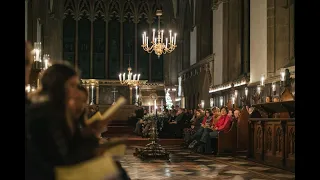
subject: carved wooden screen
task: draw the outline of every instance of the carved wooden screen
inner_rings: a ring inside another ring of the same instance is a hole
[[[159,58],[155,53],[152,53],[151,56],[151,73],[152,81],[163,81],[163,56],[162,54]],[[154,20],[152,27],[153,29],[158,30],[158,20],[157,16]],[[164,29],[164,23],[163,25],[162,20],[160,20],[160,28],[163,29]],[[170,33],[167,31],[163,33],[166,34]],[[157,34],[157,32],[156,31],[156,36]],[[164,37],[165,39],[165,36]],[[165,40],[164,41],[165,43]]]
[[[106,65],[105,67],[106,47],[106,28],[105,7],[103,1],[95,1],[94,6],[94,19],[95,17],[93,24],[93,78],[96,79],[106,79],[105,75],[106,75],[105,71]]]

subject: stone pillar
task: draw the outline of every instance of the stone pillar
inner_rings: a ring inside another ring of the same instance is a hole
[[[267,0],[250,0],[250,81],[251,83],[260,81],[261,76],[263,73],[266,77],[267,75]]]
[[[213,53],[215,54],[214,57],[214,73],[213,78],[214,76],[213,83],[215,85],[222,84],[223,82],[223,6],[224,4],[222,2],[221,4],[212,8],[213,10],[213,41]]]

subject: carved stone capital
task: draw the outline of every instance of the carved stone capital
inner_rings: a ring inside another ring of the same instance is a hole
[[[229,0],[212,0],[212,10],[217,10],[220,4],[223,3],[228,3]]]

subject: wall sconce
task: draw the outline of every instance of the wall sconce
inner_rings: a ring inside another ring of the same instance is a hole
[[[201,107],[204,108],[205,102],[204,100],[201,100]]]
[[[223,105],[223,96],[220,96],[220,107],[224,106]]]
[[[283,82],[285,79],[285,70],[283,69],[281,69],[280,76],[280,80]]]
[[[248,89],[249,88],[245,87],[245,96],[248,97]]]
[[[272,90],[274,96],[276,93],[276,82],[273,82],[272,85]]]
[[[214,103],[214,99],[212,98],[210,98],[210,107],[212,108]]]
[[[263,74],[261,77],[260,86],[264,86],[265,82],[265,76]]]
[[[257,92],[260,96],[261,90],[261,86],[257,86]]]

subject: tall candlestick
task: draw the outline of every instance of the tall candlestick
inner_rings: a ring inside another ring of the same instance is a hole
[[[94,86],[92,84],[91,88],[92,86],[92,94],[91,95],[92,97],[91,100],[92,98],[91,102],[94,103],[93,101],[94,95]]]
[[[146,44],[148,48],[148,35],[146,38]]]
[[[156,108],[156,100],[154,100],[154,108],[156,111],[157,106]]]
[[[172,32],[173,31],[169,30],[169,35],[170,33],[169,37],[170,39],[170,43],[172,43]]]
[[[156,42],[155,37],[155,29],[153,29],[152,41],[155,42]]]
[[[119,74],[119,81],[121,81],[121,74]]]
[[[149,115],[151,112],[151,103],[149,101]]]
[[[174,36],[174,45],[176,45],[176,39],[177,33],[175,33]]]
[[[125,73],[123,73],[123,76],[122,81],[126,80],[125,79]]]
[[[138,74],[138,76],[137,80],[139,81],[140,77],[140,74]]]
[[[166,38],[166,42],[165,46],[167,49],[168,39],[169,38]]]

